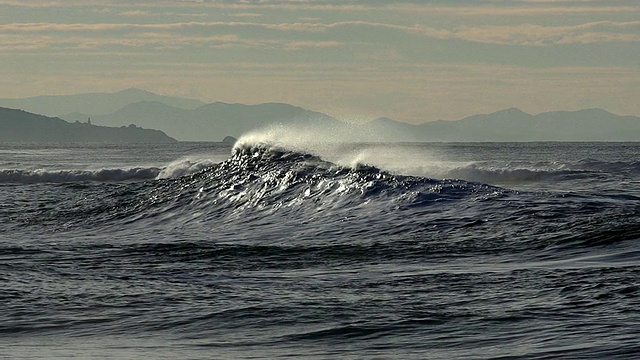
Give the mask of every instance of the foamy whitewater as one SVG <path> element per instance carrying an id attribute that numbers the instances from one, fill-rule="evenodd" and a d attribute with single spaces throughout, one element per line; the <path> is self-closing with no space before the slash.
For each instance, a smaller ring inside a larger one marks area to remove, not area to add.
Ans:
<path id="1" fill-rule="evenodd" d="M 632 358 L 640 355 L 640 250 L 640 143 L 525 143 L 405 144 L 354 143 L 275 128 L 243 136 L 233 147 L 219 143 L 189 143 L 126 146 L 67 144 L 58 145 L 0 144 L 0 358 L 15 359 L 135 359 L 292 358 L 433 359 Z"/>

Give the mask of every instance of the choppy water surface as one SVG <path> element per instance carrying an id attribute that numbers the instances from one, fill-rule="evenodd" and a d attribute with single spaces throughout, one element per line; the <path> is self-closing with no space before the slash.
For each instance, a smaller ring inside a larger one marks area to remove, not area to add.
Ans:
<path id="1" fill-rule="evenodd" d="M 154 146 L 60 145 L 0 144 L 0 358 L 37 358 L 337 358 L 630 358 L 640 353 L 637 337 L 640 332 L 640 265 L 640 143 L 425 144 L 373 144 L 308 146 L 266 143 L 250 137 L 235 145 L 187 143 Z"/>

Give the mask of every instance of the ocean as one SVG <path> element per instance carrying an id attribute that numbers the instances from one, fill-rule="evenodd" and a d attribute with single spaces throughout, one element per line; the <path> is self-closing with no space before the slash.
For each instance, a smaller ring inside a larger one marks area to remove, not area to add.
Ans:
<path id="1" fill-rule="evenodd" d="M 381 143 L 279 142 L 255 134 L 241 138 L 235 145 L 220 143 L 186 143 L 151 145 L 66 144 L 0 144 L 0 359 L 278 359 L 473 359 L 640 358 L 640 143 Z"/>

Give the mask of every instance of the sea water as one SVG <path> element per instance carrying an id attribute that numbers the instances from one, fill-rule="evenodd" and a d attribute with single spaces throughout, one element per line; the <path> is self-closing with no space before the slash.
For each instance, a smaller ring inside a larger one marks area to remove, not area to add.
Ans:
<path id="1" fill-rule="evenodd" d="M 187 143 L 152 145 L 64 144 L 0 144 L 0 359 L 100 358 L 127 359 L 295 358 L 437 359 L 474 358 L 631 358 L 640 354 L 640 264 L 640 143 L 559 143 L 361 144 L 289 142 L 253 134 L 235 144 Z"/>

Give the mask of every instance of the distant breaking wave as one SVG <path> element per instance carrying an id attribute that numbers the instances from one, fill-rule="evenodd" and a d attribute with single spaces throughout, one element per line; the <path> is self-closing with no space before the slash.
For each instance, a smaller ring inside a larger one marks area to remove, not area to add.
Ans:
<path id="1" fill-rule="evenodd" d="M 573 179 L 583 177 L 591 177 L 609 174 L 620 173 L 626 173 L 635 174 L 640 173 L 640 162 L 636 161 L 622 162 L 610 162 L 587 159 L 578 161 L 555 164 L 552 166 L 549 164 L 529 164 L 507 165 L 501 167 L 479 164 L 472 164 L 447 170 L 442 173 L 439 177 L 444 178 L 456 178 L 492 184 L 500 184 L 512 182 L 532 182 L 552 180 Z"/>
<path id="2" fill-rule="evenodd" d="M 536 182 L 560 177 L 572 177 L 586 175 L 592 172 L 580 170 L 551 170 L 539 169 L 517 168 L 484 168 L 472 163 L 471 165 L 450 170 L 445 173 L 443 177 L 448 178 L 458 178 L 467 180 L 492 184 L 497 184 L 513 182 Z"/>
<path id="3" fill-rule="evenodd" d="M 107 182 L 132 181 L 154 179 L 160 174 L 161 169 L 153 167 L 148 168 L 114 169 L 82 170 L 0 170 L 0 183 L 42 183 L 46 182 L 51 183 L 68 183 L 88 181 Z"/>
<path id="4" fill-rule="evenodd" d="M 43 183 L 64 183 L 87 182 L 115 182 L 138 181 L 160 179 L 177 178 L 198 172 L 215 164 L 214 162 L 207 160 L 195 160 L 183 159 L 172 163 L 164 167 L 139 167 L 120 169 L 97 169 L 93 170 L 85 169 L 37 169 L 33 170 L 19 169 L 10 169 L 0 170 L 0 183 L 20 183 L 24 184 Z"/>

